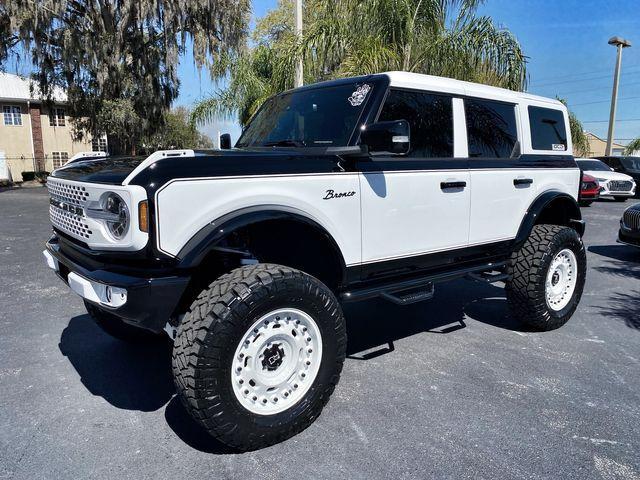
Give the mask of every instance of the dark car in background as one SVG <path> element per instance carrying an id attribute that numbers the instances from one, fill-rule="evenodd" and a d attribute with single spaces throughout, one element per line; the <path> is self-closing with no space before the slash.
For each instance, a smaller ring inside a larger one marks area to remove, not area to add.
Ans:
<path id="1" fill-rule="evenodd" d="M 603 156 L 601 157 L 594 157 L 605 163 L 616 172 L 623 173 L 632 177 L 637 185 L 640 183 L 640 156 Z M 636 197 L 640 196 L 640 192 L 637 190 L 635 195 Z"/>
<path id="2" fill-rule="evenodd" d="M 640 247 L 640 204 L 635 204 L 624 211 L 620 224 L 619 237 L 619 242 Z"/>

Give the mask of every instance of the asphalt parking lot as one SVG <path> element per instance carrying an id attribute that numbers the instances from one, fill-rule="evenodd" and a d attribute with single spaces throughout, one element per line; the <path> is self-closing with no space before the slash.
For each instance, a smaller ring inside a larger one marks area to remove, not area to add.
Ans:
<path id="1" fill-rule="evenodd" d="M 340 384 L 320 418 L 308 430 L 286 442 L 257 452 L 234 454 L 212 440 L 191 421 L 176 398 L 169 370 L 169 350 L 161 346 L 133 347 L 107 337 L 86 315 L 81 301 L 46 268 L 40 251 L 50 231 L 46 189 L 19 189 L 0 193 L 0 478 L 25 479 L 100 478 L 308 478 L 453 478 L 640 479 L 640 249 L 615 244 L 618 222 L 626 204 L 604 201 L 584 209 L 589 268 L 583 302 L 570 322 L 557 331 L 542 333 L 528 331 L 509 317 L 502 288 L 462 280 L 437 287 L 434 300 L 403 308 L 379 301 L 348 305 L 349 353 Z"/>

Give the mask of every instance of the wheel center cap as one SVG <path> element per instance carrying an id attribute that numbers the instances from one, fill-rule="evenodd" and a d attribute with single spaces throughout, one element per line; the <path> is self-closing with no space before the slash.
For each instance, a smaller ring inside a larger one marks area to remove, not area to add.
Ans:
<path id="1" fill-rule="evenodd" d="M 560 279 L 560 275 L 557 271 L 553 273 L 552 278 L 552 285 L 557 285 Z"/>
<path id="2" fill-rule="evenodd" d="M 281 344 L 274 344 L 263 351 L 263 355 L 262 364 L 264 370 L 271 371 L 275 371 L 282 365 L 285 354 Z"/>

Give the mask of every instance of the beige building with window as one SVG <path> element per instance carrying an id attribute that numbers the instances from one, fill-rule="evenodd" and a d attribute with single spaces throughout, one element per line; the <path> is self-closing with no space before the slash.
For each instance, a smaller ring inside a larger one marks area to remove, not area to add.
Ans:
<path id="1" fill-rule="evenodd" d="M 49 110 L 39 97 L 37 88 L 30 89 L 31 81 L 16 75 L 0 72 L 0 108 L 2 115 L 0 119 L 0 180 L 5 179 L 16 181 L 22 181 L 22 171 L 50 171 L 64 164 L 67 159 L 80 152 L 95 150 L 107 150 L 106 138 L 89 139 L 79 142 L 73 140 L 71 120 L 65 109 L 66 93 L 58 89 L 53 95 L 55 106 Z"/>

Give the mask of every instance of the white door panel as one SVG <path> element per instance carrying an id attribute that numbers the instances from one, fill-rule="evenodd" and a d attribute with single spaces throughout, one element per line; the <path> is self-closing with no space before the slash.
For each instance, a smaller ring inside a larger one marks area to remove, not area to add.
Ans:
<path id="1" fill-rule="evenodd" d="M 363 173 L 361 183 L 363 212 L 362 217 L 362 262 L 368 262 L 466 246 L 468 242 L 469 228 L 469 204 L 470 200 L 469 173 L 464 171 L 424 171 Z M 442 189 L 441 182 L 456 182 L 466 182 L 466 188 Z"/>
<path id="2" fill-rule="evenodd" d="M 258 205 L 295 209 L 314 220 L 326 229 L 339 246 L 347 265 L 359 263 L 361 242 L 360 217 L 360 194 L 358 174 L 339 173 L 323 175 L 306 175 L 291 177 L 282 176 L 208 179 L 175 181 L 158 191 L 156 198 L 158 233 L 158 245 L 161 250 L 175 256 L 186 243 L 200 230 L 208 224 L 231 212 Z M 329 189 L 337 193 L 356 192 L 352 195 L 337 197 L 325 200 Z"/>
<path id="3" fill-rule="evenodd" d="M 543 169 L 539 168 L 525 169 L 503 169 L 497 168 L 490 170 L 471 170 L 471 199 L 470 244 L 479 244 L 511 239 L 515 238 L 523 219 L 533 201 L 542 193 L 549 190 L 558 190 L 577 198 L 579 175 L 575 169 Z M 529 179 L 534 181 L 530 184 L 514 185 L 516 179 Z"/>

